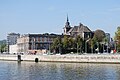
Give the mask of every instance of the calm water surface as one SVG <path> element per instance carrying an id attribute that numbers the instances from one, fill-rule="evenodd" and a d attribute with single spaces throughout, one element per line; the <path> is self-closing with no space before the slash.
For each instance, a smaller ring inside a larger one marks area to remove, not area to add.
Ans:
<path id="1" fill-rule="evenodd" d="M 42 62 L 37 63 L 31 62 L 20 62 L 22 63 L 14 62 L 0 61 L 0 80 L 120 80 L 120 64 L 97 64 L 81 63 L 58 63 Z"/>

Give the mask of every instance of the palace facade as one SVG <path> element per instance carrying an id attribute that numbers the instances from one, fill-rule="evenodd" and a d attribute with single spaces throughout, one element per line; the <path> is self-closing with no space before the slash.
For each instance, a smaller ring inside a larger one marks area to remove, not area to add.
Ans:
<path id="1" fill-rule="evenodd" d="M 60 37 L 63 35 L 51 34 L 26 34 L 24 35 L 23 35 L 19 38 L 17 39 L 18 51 L 20 53 L 35 53 L 33 52 L 40 53 L 46 53 L 49 49 L 50 51 L 50 46 L 53 42 L 53 40 L 59 36 Z"/>

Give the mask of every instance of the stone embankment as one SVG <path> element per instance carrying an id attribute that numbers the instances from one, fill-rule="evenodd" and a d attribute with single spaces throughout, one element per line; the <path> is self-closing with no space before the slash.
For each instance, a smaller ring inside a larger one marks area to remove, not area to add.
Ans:
<path id="1" fill-rule="evenodd" d="M 67 62 L 82 63 L 120 63 L 120 54 L 89 54 L 85 55 L 0 55 L 0 60 L 16 61 L 28 61 L 43 62 Z"/>

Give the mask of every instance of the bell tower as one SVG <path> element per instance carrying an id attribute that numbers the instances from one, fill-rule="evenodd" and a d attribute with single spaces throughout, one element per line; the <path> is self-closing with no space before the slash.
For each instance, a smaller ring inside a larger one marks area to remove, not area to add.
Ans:
<path id="1" fill-rule="evenodd" d="M 66 36 L 68 32 L 71 28 L 68 17 L 68 14 L 67 16 L 67 22 L 65 23 L 65 27 L 63 28 L 64 32 L 64 33 Z"/>

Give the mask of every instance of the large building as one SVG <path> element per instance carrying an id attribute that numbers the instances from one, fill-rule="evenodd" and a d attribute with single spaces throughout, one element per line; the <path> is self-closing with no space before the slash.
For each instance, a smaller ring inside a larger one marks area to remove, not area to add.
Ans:
<path id="1" fill-rule="evenodd" d="M 17 38 L 21 37 L 20 36 L 20 34 L 18 33 L 9 33 L 7 36 L 7 52 L 9 52 L 9 46 L 11 45 L 15 45 L 17 42 Z"/>
<path id="2" fill-rule="evenodd" d="M 39 53 L 46 53 L 49 49 L 50 51 L 50 46 L 53 42 L 54 39 L 59 36 L 61 37 L 63 35 L 51 34 L 26 34 L 24 35 L 23 35 L 19 38 L 17 40 L 18 49 L 18 53 L 36 53 L 34 52 Z"/>
<path id="3" fill-rule="evenodd" d="M 70 23 L 67 15 L 67 21 L 64 28 L 62 29 L 64 29 L 64 33 L 62 34 L 67 35 L 69 35 L 73 37 L 77 37 L 75 36 L 79 35 L 84 39 L 85 39 L 89 38 L 93 36 L 93 32 L 86 26 L 85 26 L 81 23 L 77 26 L 72 27 L 71 28 Z"/>

